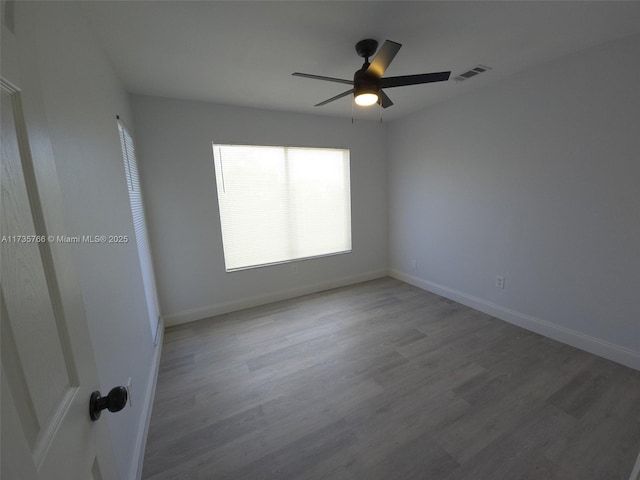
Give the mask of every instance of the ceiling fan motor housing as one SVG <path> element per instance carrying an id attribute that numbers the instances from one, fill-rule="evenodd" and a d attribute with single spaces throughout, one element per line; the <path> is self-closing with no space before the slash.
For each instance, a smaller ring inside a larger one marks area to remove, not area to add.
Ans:
<path id="1" fill-rule="evenodd" d="M 364 93 L 370 93 L 378 95 L 380 88 L 380 79 L 375 75 L 367 72 L 368 64 L 366 64 L 359 70 L 354 73 L 354 97 Z"/>

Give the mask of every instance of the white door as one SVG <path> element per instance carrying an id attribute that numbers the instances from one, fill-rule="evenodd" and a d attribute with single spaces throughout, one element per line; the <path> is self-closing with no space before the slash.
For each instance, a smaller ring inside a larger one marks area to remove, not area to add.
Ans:
<path id="1" fill-rule="evenodd" d="M 80 290 L 71 259 L 72 244 L 56 243 L 52 236 L 65 235 L 58 182 L 52 156 L 43 154 L 50 139 L 40 123 L 37 129 L 23 115 L 20 81 L 14 74 L 10 83 L 3 77 L 1 88 L 1 237 L 0 252 L 2 261 L 0 291 L 1 337 L 1 479 L 6 480 L 74 480 L 87 479 L 104 480 L 117 478 L 112 449 L 104 416 L 113 414 L 105 411 L 97 422 L 90 421 L 89 400 L 92 391 L 98 390 L 97 373 Z M 3 47 L 3 72 L 18 72 L 17 68 L 6 63 L 16 60 L 15 53 L 6 56 L 6 43 Z"/>

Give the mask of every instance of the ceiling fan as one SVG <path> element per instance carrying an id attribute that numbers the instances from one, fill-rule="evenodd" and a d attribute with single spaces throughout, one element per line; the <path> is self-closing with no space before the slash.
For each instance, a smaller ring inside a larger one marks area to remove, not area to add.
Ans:
<path id="1" fill-rule="evenodd" d="M 296 72 L 291 75 L 296 76 L 352 85 L 353 88 L 317 104 L 315 106 L 322 106 L 353 93 L 356 105 L 367 106 L 379 103 L 384 109 L 394 104 L 382 89 L 411 85 L 447 81 L 451 73 L 450 71 L 381 78 L 398 52 L 402 45 L 396 42 L 386 40 L 371 63 L 368 59 L 377 51 L 378 43 L 375 39 L 363 39 L 356 44 L 356 52 L 366 60 L 361 69 L 355 72 L 353 80 L 322 76 Z"/>

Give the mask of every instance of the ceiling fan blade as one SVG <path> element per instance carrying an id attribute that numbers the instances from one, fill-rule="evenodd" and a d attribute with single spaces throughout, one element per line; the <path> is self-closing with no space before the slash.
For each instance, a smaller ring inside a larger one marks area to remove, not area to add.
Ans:
<path id="1" fill-rule="evenodd" d="M 380 90 L 379 94 L 380 98 L 380 104 L 383 108 L 387 108 L 393 105 L 394 104 L 391 100 L 386 94 L 386 93 L 381 90 Z"/>
<path id="2" fill-rule="evenodd" d="M 372 73 L 381 78 L 382 76 L 394 58 L 402 46 L 403 45 L 386 39 L 384 43 L 367 69 L 367 73 Z"/>
<path id="3" fill-rule="evenodd" d="M 381 88 L 389 88 L 410 85 L 447 81 L 451 74 L 450 70 L 445 72 L 438 72 L 423 74 L 409 75 L 392 77 L 382 78 L 380 84 Z"/>
<path id="4" fill-rule="evenodd" d="M 335 100 L 339 99 L 348 95 L 354 93 L 354 89 L 350 89 L 350 90 L 344 92 L 340 94 L 335 96 L 315 105 L 316 107 L 318 106 L 322 106 L 331 102 Z"/>
<path id="5" fill-rule="evenodd" d="M 291 75 L 295 76 L 314 79 L 346 84 L 353 85 L 354 82 L 351 80 L 342 79 L 331 77 L 322 76 L 310 74 L 296 72 Z"/>

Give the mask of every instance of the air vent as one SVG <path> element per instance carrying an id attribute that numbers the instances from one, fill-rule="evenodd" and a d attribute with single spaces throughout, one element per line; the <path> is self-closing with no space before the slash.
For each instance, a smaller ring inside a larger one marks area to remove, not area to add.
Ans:
<path id="1" fill-rule="evenodd" d="M 460 74 L 453 79 L 459 81 L 464 81 L 492 69 L 490 67 L 483 65 L 478 65 L 473 68 L 467 71 Z"/>

